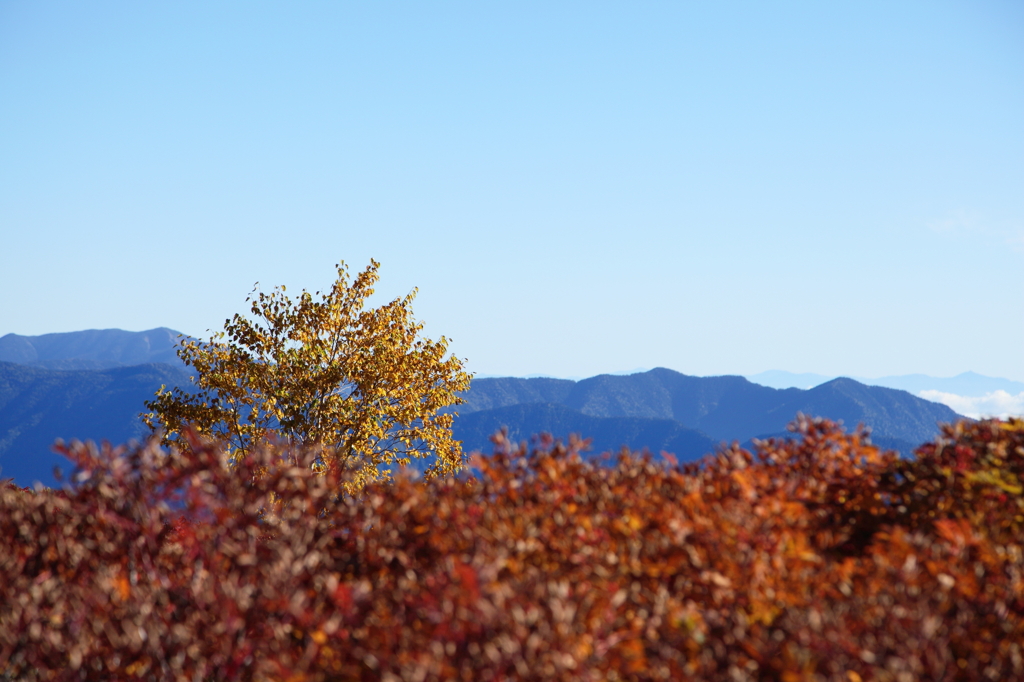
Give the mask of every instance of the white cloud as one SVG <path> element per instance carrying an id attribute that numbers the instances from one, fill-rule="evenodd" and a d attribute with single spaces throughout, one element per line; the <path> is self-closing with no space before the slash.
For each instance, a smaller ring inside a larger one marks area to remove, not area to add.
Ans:
<path id="1" fill-rule="evenodd" d="M 1024 228 L 1019 228 L 1015 231 L 1010 231 L 1006 239 L 1006 243 L 1015 251 L 1024 252 Z"/>
<path id="2" fill-rule="evenodd" d="M 959 231 L 975 232 L 984 229 L 981 224 L 981 220 L 980 215 L 975 212 L 968 212 L 963 210 L 959 210 L 949 214 L 946 218 L 929 223 L 929 227 L 934 231 L 944 233 Z"/>
<path id="3" fill-rule="evenodd" d="M 918 393 L 919 397 L 935 402 L 945 404 L 958 413 L 972 418 L 995 417 L 1005 418 L 1011 416 L 1024 416 L 1024 392 L 1014 395 L 1002 390 L 998 390 L 981 396 L 965 396 L 934 390 L 925 390 Z"/>
<path id="4" fill-rule="evenodd" d="M 983 217 L 981 213 L 960 210 L 949 214 L 945 219 L 929 222 L 928 227 L 935 232 L 948 234 L 953 233 L 965 233 L 980 237 L 1009 246 L 1011 250 L 1024 253 L 1024 228 L 1019 221 L 996 221 Z"/>

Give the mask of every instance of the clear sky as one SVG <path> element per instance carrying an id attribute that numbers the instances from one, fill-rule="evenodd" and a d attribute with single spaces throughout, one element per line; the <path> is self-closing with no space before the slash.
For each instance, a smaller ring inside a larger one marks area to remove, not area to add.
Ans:
<path id="1" fill-rule="evenodd" d="M 660 365 L 691 374 L 749 374 L 769 369 L 868 376 L 914 373 L 948 376 L 967 370 L 1024 381 L 1024 2 L 498 2 L 120 3 L 0 1 L 0 334 L 165 326 L 199 336 L 241 310 L 252 286 L 329 287 L 339 259 L 359 271 L 372 257 L 381 262 L 380 301 L 420 288 L 414 310 L 431 338 L 445 334 L 472 371 L 482 374 L 581 376 Z"/>

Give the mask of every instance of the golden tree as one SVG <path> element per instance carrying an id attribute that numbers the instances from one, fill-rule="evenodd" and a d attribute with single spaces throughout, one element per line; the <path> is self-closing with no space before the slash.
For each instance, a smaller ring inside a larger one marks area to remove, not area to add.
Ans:
<path id="1" fill-rule="evenodd" d="M 256 322 L 237 314 L 208 343 L 187 338 L 179 343 L 178 356 L 197 371 L 194 391 L 163 387 L 146 406 L 152 412 L 143 416 L 149 427 L 163 429 L 165 444 L 177 442 L 187 426 L 224 443 L 232 456 L 243 456 L 268 435 L 277 435 L 299 443 L 323 445 L 325 454 L 352 473 L 355 485 L 390 476 L 391 466 L 409 464 L 412 459 L 437 455 L 426 475 L 455 473 L 463 464 L 461 445 L 451 437 L 452 414 L 442 409 L 463 402 L 458 393 L 469 389 L 470 377 L 459 358 L 447 356 L 448 340 L 443 336 L 437 341 L 418 338 L 423 325 L 412 318 L 411 304 L 417 290 L 375 309 L 364 305 L 378 279 L 379 262 L 372 263 L 350 283 L 345 263 L 337 264 L 338 278 L 329 292 L 312 295 L 304 290 L 297 300 L 290 299 L 282 286 L 265 295 L 257 286 L 247 299 Z"/>

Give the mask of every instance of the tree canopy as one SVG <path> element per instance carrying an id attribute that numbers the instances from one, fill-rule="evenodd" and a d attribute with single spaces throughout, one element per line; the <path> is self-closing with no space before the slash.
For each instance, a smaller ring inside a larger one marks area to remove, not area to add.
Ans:
<path id="1" fill-rule="evenodd" d="M 236 313 L 209 341 L 182 339 L 177 355 L 196 371 L 193 390 L 163 387 L 146 406 L 151 412 L 143 417 L 151 428 L 164 430 L 164 443 L 181 443 L 186 427 L 223 442 L 233 456 L 245 456 L 263 439 L 275 435 L 305 445 L 324 446 L 324 455 L 347 470 L 356 484 L 390 476 L 391 466 L 410 464 L 412 459 L 436 456 L 426 475 L 455 473 L 463 464 L 461 446 L 451 435 L 452 414 L 442 410 L 462 402 L 458 394 L 468 389 L 471 376 L 463 370 L 463 361 L 448 354 L 448 340 L 443 336 L 437 341 L 421 338 L 422 324 L 413 319 L 411 307 L 416 291 L 376 308 L 365 305 L 377 281 L 379 264 L 372 259 L 369 266 L 351 281 L 344 261 L 337 265 L 337 280 L 327 293 L 304 291 L 293 301 L 281 285 L 268 294 L 256 287 L 247 299 L 253 320 Z"/>

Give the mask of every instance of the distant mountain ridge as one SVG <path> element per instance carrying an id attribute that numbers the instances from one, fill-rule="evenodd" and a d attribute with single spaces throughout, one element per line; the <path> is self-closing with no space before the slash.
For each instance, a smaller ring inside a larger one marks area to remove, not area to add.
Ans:
<path id="1" fill-rule="evenodd" d="M 0 361 L 62 370 L 98 370 L 153 363 L 181 364 L 175 351 L 180 333 L 167 328 L 157 328 L 140 332 L 131 332 L 118 329 L 91 330 L 30 336 L 7 334 L 0 338 Z"/>
<path id="2" fill-rule="evenodd" d="M 467 451 L 490 451 L 489 437 L 504 426 L 514 440 L 523 440 L 545 431 L 565 440 L 571 432 L 591 439 L 594 452 L 647 448 L 656 455 L 665 450 L 686 461 L 712 451 L 720 443 L 787 434 L 786 427 L 799 412 L 843 421 L 849 429 L 862 422 L 872 428 L 875 443 L 906 453 L 937 434 L 937 422 L 952 422 L 960 417 L 949 408 L 899 390 L 865 385 L 851 379 L 837 378 L 805 391 L 797 388 L 773 389 L 737 376 L 697 377 L 662 368 L 630 374 L 602 375 L 580 380 L 502 377 L 475 378 L 456 417 L 452 430 Z M 65 463 L 50 450 L 55 438 L 106 440 L 118 444 L 147 435 L 138 415 L 160 385 L 189 387 L 189 371 L 178 360 L 174 351 L 179 335 L 169 328 L 144 331 L 94 330 L 37 336 L 6 335 L 0 338 L 0 478 L 11 477 L 24 486 L 36 480 L 53 485 L 52 466 Z"/>
<path id="3" fill-rule="evenodd" d="M 986 376 L 971 372 L 965 372 L 953 377 L 937 378 L 921 374 L 882 377 L 875 379 L 853 378 L 864 384 L 906 390 L 923 399 L 944 404 L 959 413 L 972 418 L 1024 416 L 1024 382 Z M 774 370 L 746 377 L 751 381 L 776 388 L 795 387 L 808 388 L 830 381 L 830 377 L 808 373 L 798 374 Z"/>
<path id="4" fill-rule="evenodd" d="M 979 396 L 1001 390 L 1011 394 L 1018 394 L 1024 392 L 1024 382 L 986 376 L 968 371 L 952 377 L 939 378 L 921 374 L 898 375 L 873 378 L 851 377 L 861 383 L 872 386 L 880 386 L 908 391 L 915 394 L 925 391 L 939 391 L 965 396 Z M 811 373 L 794 373 L 777 370 L 772 370 L 745 377 L 750 381 L 774 388 L 810 388 L 831 380 L 835 377 Z"/>
<path id="5" fill-rule="evenodd" d="M 899 390 L 869 386 L 841 377 L 809 390 L 775 389 L 755 384 L 740 376 L 694 377 L 661 367 L 649 371 L 627 376 L 601 375 L 576 382 L 562 379 L 487 378 L 474 380 L 465 397 L 467 402 L 459 407 L 454 431 L 468 449 L 486 449 L 486 442 L 480 442 L 480 435 L 505 425 L 518 434 L 552 430 L 542 426 L 551 419 L 538 405 L 554 402 L 586 418 L 649 419 L 674 421 L 683 429 L 701 432 L 711 443 L 738 441 L 742 443 L 758 437 L 785 434 L 787 425 L 800 413 L 842 420 L 849 429 L 862 423 L 871 427 L 876 438 L 907 451 L 936 435 L 938 422 L 952 422 L 961 417 L 942 404 L 930 402 Z M 472 416 L 472 433 L 463 431 L 462 422 Z M 509 412 L 510 406 L 520 406 L 519 412 Z M 558 422 L 568 421 L 564 414 Z"/>

